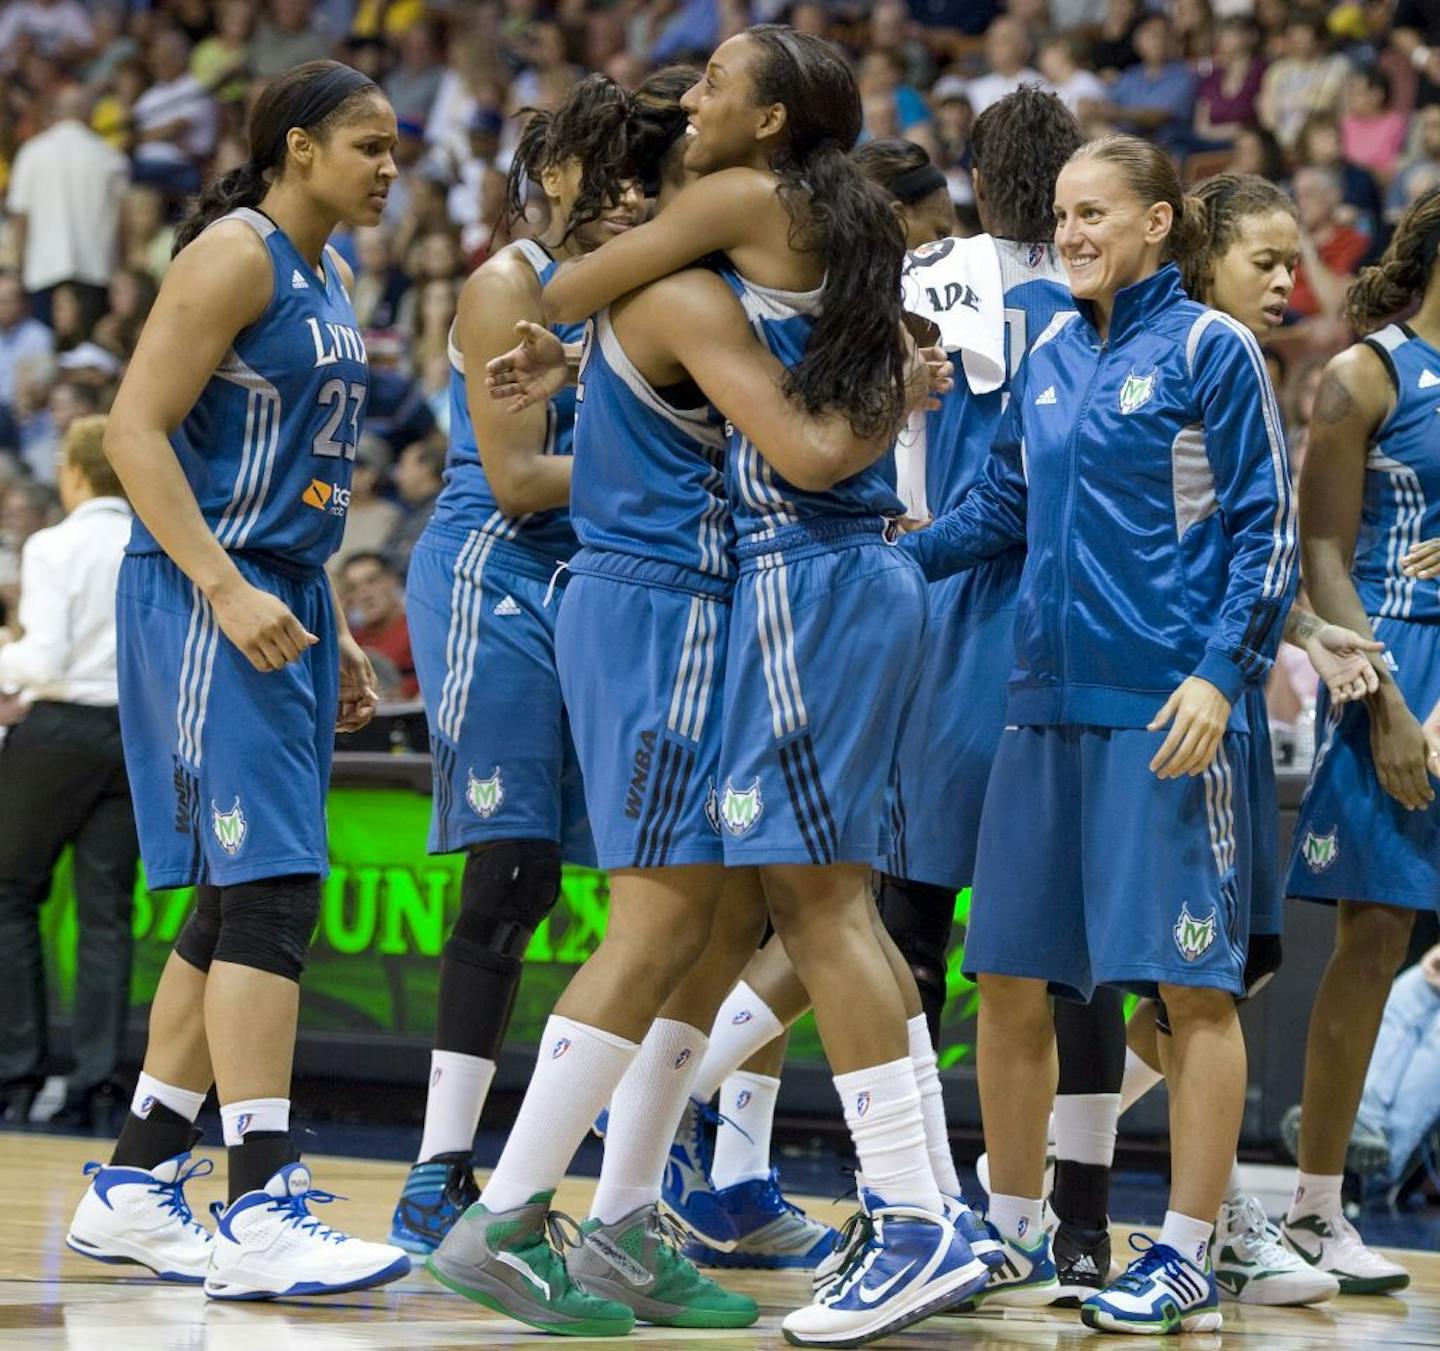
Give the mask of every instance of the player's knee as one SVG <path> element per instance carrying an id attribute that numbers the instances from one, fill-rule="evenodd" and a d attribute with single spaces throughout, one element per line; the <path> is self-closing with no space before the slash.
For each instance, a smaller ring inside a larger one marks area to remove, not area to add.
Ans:
<path id="1" fill-rule="evenodd" d="M 1358 978 L 1390 982 L 1407 954 L 1415 912 L 1390 906 L 1342 903 L 1338 908 L 1336 935 L 1336 954 Z"/>
<path id="2" fill-rule="evenodd" d="M 1168 1026 L 1172 1029 L 1182 1029 L 1202 1024 L 1221 1025 L 1228 1024 L 1236 1018 L 1236 999 L 1230 992 L 1216 988 L 1165 984 L 1161 986 L 1161 996 Z"/>
<path id="3" fill-rule="evenodd" d="M 562 868 L 558 842 L 535 840 L 497 841 L 472 849 L 467 857 L 461 883 L 461 909 L 450 941 L 461 940 L 456 952 L 486 952 L 519 961 L 536 928 L 549 913 L 559 892 Z"/>
<path id="4" fill-rule="evenodd" d="M 305 956 L 319 914 L 320 880 L 315 874 L 268 879 L 220 889 L 221 926 L 213 958 L 298 981 L 303 970 Z"/>
<path id="5" fill-rule="evenodd" d="M 220 889 L 212 886 L 202 885 L 197 887 L 194 905 L 190 914 L 175 941 L 175 952 L 190 965 L 203 972 L 208 972 L 214 956 L 221 929 L 221 910 Z"/>
<path id="6" fill-rule="evenodd" d="M 1053 1020 L 1046 983 L 1035 979 L 982 972 L 977 975 L 981 1011 L 1021 1031 L 1048 1039 L 1053 1033 Z"/>

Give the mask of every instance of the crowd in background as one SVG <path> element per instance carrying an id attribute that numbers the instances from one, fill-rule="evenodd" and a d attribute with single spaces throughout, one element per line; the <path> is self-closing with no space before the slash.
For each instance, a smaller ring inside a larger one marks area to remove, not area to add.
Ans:
<path id="1" fill-rule="evenodd" d="M 947 177 L 965 234 L 979 229 L 969 175 L 969 131 L 976 113 L 1023 83 L 1054 89 L 1091 134 L 1120 129 L 1154 137 L 1178 159 L 1190 181 L 1227 168 L 1258 172 L 1286 186 L 1299 206 L 1303 260 L 1287 323 L 1269 350 L 1298 470 L 1321 364 L 1351 339 L 1339 311 L 1347 281 L 1380 251 L 1403 207 L 1440 179 L 1440 5 L 1424 0 L 1374 0 L 1312 7 L 1289 0 L 797 0 L 238 0 L 11 0 L 0 12 L 0 189 L 6 209 L 0 243 L 0 623 L 14 614 L 20 546 L 56 515 L 55 454 L 73 420 L 107 408 L 168 263 L 176 216 L 203 181 L 243 160 L 246 110 L 266 79 L 303 60 L 334 55 L 374 75 L 399 116 L 401 173 L 380 226 L 336 239 L 356 271 L 355 303 L 374 372 L 343 549 L 333 565 L 357 629 L 384 661 L 387 694 L 415 692 L 403 622 L 403 579 L 410 551 L 441 487 L 449 396 L 447 337 L 462 279 L 504 242 L 505 176 L 523 108 L 552 106 L 582 71 L 599 69 L 631 88 L 659 63 L 704 57 L 718 41 L 750 22 L 780 20 L 833 39 L 851 55 L 864 100 L 866 138 L 902 136 L 923 145 Z M 1280 665 L 1271 703 L 1277 721 L 1303 725 L 1312 691 L 1301 660 Z"/>

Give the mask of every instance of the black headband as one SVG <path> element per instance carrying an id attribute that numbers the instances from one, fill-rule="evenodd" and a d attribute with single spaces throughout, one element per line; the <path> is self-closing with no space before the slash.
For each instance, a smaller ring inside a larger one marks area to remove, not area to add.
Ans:
<path id="1" fill-rule="evenodd" d="M 948 182 L 944 175 L 931 164 L 927 163 L 903 174 L 890 185 L 889 192 L 892 197 L 905 205 L 911 205 L 938 191 L 948 188 Z"/>
<path id="2" fill-rule="evenodd" d="M 378 88 L 370 77 L 349 66 L 337 63 L 309 82 L 298 96 L 294 106 L 271 145 L 251 147 L 251 162 L 262 170 L 277 167 L 283 158 L 289 129 L 314 127 L 351 95 L 365 88 Z"/>
<path id="3" fill-rule="evenodd" d="M 1428 278 L 1436 257 L 1437 251 L 1440 251 L 1440 222 L 1429 229 L 1422 238 L 1420 254 L 1423 275 Z"/>

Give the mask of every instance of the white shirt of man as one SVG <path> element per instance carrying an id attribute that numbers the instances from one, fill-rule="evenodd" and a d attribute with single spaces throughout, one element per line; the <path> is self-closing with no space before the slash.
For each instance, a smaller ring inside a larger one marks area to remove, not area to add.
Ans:
<path id="1" fill-rule="evenodd" d="M 97 497 L 81 503 L 58 525 L 38 531 L 27 540 L 22 551 L 19 621 L 24 636 L 0 648 L 0 692 L 20 692 L 30 703 L 43 700 L 102 706 L 117 705 L 115 602 L 119 568 L 131 533 L 132 512 L 122 497 Z"/>
<path id="2" fill-rule="evenodd" d="M 134 151 L 137 160 L 153 163 L 198 163 L 213 153 L 218 135 L 218 109 L 214 99 L 194 76 L 186 74 L 172 81 L 154 84 L 136 100 L 132 112 L 133 121 L 139 131 L 145 132 L 181 119 L 186 125 L 174 140 L 139 142 Z"/>
<path id="3" fill-rule="evenodd" d="M 969 82 L 967 90 L 969 100 L 976 116 L 993 104 L 1015 92 L 1023 85 L 1047 88 L 1045 79 L 1038 71 L 1028 68 L 1024 68 L 1014 75 L 1009 76 L 994 72 L 977 78 Z"/>
<path id="4" fill-rule="evenodd" d="M 7 196 L 8 211 L 28 217 L 22 281 L 26 291 L 34 293 L 70 279 L 99 287 L 107 284 L 116 266 L 120 207 L 129 175 L 125 157 L 77 120 L 64 120 L 22 143 L 16 155 Z"/>

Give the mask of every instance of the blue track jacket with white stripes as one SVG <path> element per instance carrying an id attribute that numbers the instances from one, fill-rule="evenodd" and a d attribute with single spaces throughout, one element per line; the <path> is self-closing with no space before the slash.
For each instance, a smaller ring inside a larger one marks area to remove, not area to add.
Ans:
<path id="1" fill-rule="evenodd" d="M 1016 667 L 1010 679 L 1009 722 L 1144 728 L 1183 679 L 1197 675 L 1217 687 L 1232 704 L 1232 730 L 1247 730 L 1240 693 L 1268 673 L 1297 584 L 1295 506 L 1283 425 L 1258 345 L 1242 324 L 1188 299 L 1174 265 L 1117 293 L 1108 337 L 1102 342 L 1088 302 L 1060 315 L 1030 348 L 983 474 L 959 507 L 900 542 L 932 580 L 977 564 L 1023 542 L 1027 547 L 1016 617 Z"/>

